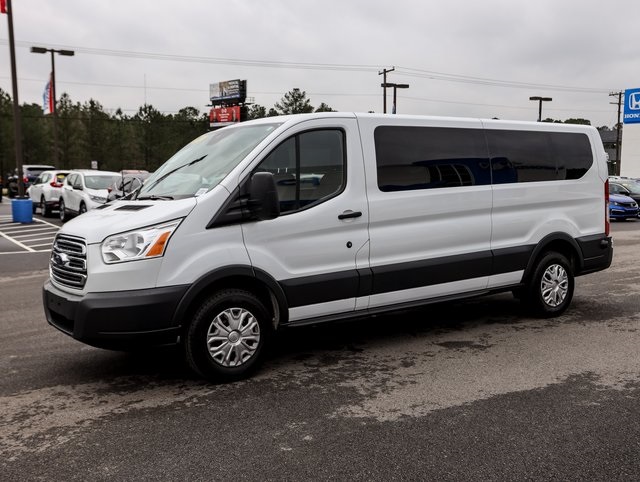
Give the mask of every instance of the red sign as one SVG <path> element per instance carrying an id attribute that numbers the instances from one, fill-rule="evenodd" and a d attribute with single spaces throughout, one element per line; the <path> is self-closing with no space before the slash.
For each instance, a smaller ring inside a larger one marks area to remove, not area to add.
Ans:
<path id="1" fill-rule="evenodd" d="M 220 107 L 212 108 L 210 112 L 210 121 L 211 125 L 223 125 L 235 123 L 240 122 L 241 110 L 241 106 L 233 106 L 231 107 Z"/>
<path id="2" fill-rule="evenodd" d="M 6 0 L 0 0 L 0 13 L 2 13 L 6 14 L 7 12 L 7 5 Z"/>

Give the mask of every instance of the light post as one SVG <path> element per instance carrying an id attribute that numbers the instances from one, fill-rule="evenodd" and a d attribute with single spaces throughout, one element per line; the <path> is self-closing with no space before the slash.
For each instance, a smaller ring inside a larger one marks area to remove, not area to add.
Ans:
<path id="1" fill-rule="evenodd" d="M 528 100 L 534 101 L 538 101 L 539 103 L 539 109 L 538 122 L 542 122 L 542 102 L 548 101 L 552 101 L 551 97 L 531 96 Z"/>
<path id="2" fill-rule="evenodd" d="M 386 82 L 381 84 L 381 88 L 382 86 L 384 88 L 386 93 L 386 88 L 391 87 L 393 88 L 393 101 L 392 114 L 396 114 L 397 112 L 397 89 L 405 89 L 409 88 L 409 84 L 405 84 L 389 83 Z"/>
<path id="3" fill-rule="evenodd" d="M 58 167 L 58 143 L 57 120 L 55 77 L 55 54 L 66 56 L 74 56 L 75 52 L 71 50 L 62 50 L 31 46 L 31 52 L 44 54 L 48 52 L 51 52 L 51 64 L 52 68 L 51 75 L 51 95 L 52 99 L 51 104 L 52 108 L 51 109 L 53 117 L 53 132 L 54 136 L 53 157 L 54 166 Z"/>

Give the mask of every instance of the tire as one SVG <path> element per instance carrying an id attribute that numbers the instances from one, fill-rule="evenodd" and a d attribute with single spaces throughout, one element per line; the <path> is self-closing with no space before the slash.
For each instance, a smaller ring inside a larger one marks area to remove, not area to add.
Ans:
<path id="1" fill-rule="evenodd" d="M 35 214 L 36 214 L 37 209 L 40 205 L 41 204 L 36 204 L 36 203 L 32 201 L 32 213 Z"/>
<path id="2" fill-rule="evenodd" d="M 272 331 L 271 316 L 263 304 L 253 293 L 238 289 L 228 289 L 216 293 L 206 299 L 196 312 L 186 332 L 184 343 L 184 351 L 187 362 L 194 371 L 207 380 L 214 382 L 228 382 L 245 378 L 258 368 L 263 358 Z"/>
<path id="3" fill-rule="evenodd" d="M 81 202 L 79 208 L 79 215 L 80 215 L 87 212 L 86 206 L 85 204 Z"/>
<path id="4" fill-rule="evenodd" d="M 63 199 L 61 198 L 60 197 L 59 208 L 59 215 L 60 221 L 64 223 L 65 222 L 69 220 L 69 216 L 66 210 L 65 204 Z"/>
<path id="5" fill-rule="evenodd" d="M 41 212 L 44 217 L 49 217 L 51 214 L 51 207 L 47 205 L 44 196 L 42 196 L 40 202 L 40 206 Z"/>
<path id="6" fill-rule="evenodd" d="M 575 283 L 573 271 L 571 264 L 565 256 L 556 252 L 546 252 L 539 260 L 526 290 L 526 295 L 523 299 L 536 316 L 547 318 L 561 315 L 570 305 L 573 295 Z"/>

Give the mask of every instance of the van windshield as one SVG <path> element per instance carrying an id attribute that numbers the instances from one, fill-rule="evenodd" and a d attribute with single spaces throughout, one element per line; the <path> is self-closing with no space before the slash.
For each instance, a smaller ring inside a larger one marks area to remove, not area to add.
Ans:
<path id="1" fill-rule="evenodd" d="M 230 126 L 202 135 L 184 147 L 166 162 L 148 178 L 138 193 L 137 199 L 177 199 L 198 196 L 207 192 L 219 184 L 245 157 L 255 147 L 281 124 L 277 123 L 243 126 Z"/>

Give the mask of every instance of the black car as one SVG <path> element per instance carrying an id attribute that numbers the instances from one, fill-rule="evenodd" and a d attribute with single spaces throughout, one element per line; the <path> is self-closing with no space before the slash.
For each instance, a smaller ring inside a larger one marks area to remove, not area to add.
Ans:
<path id="1" fill-rule="evenodd" d="M 141 186 L 145 179 L 149 177 L 149 173 L 145 171 L 143 172 L 127 173 L 122 175 L 109 189 L 108 202 L 119 199 L 129 194 L 137 189 Z"/>
<path id="2" fill-rule="evenodd" d="M 23 165 L 23 178 L 25 193 L 26 195 L 26 189 L 39 177 L 42 172 L 49 170 L 55 170 L 56 168 L 50 165 Z M 7 184 L 8 196 L 11 198 L 18 196 L 18 186 L 19 178 L 17 168 L 12 175 L 8 177 Z"/>

